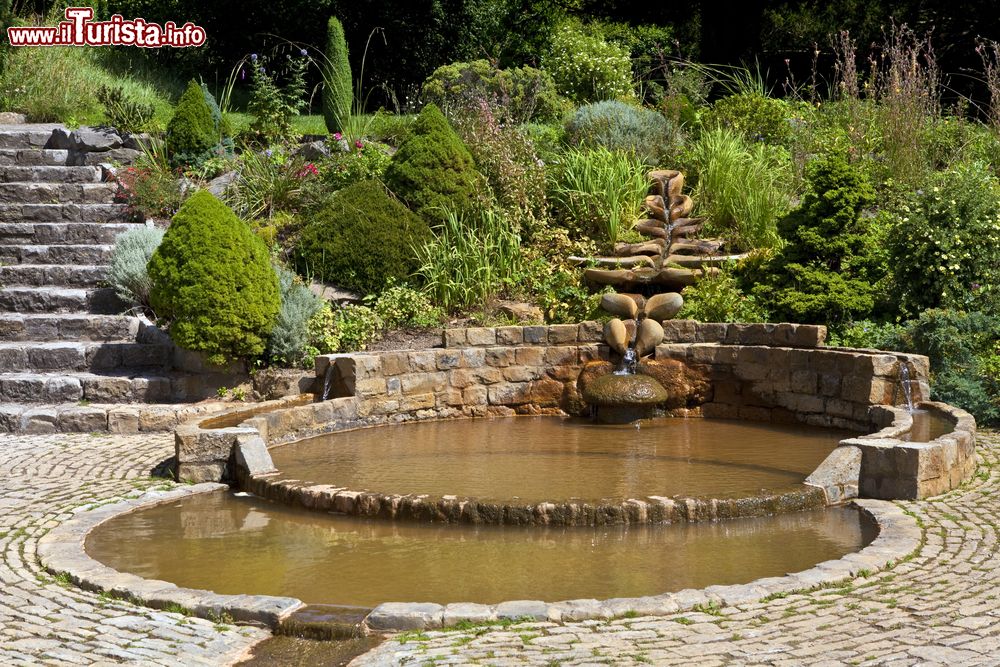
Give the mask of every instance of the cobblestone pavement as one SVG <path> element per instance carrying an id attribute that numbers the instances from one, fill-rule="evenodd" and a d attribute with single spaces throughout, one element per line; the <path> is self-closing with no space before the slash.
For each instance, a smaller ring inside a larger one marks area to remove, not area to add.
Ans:
<path id="1" fill-rule="evenodd" d="M 595 665 L 783 665 L 923 665 L 1000 665 L 1000 564 L 997 521 L 1000 503 L 1000 434 L 979 435 L 981 465 L 977 477 L 963 488 L 930 501 L 901 503 L 922 521 L 926 542 L 914 557 L 888 570 L 832 588 L 736 607 L 706 609 L 707 613 L 688 613 L 671 616 L 583 622 L 558 626 L 546 623 L 530 623 L 504 628 L 408 633 L 395 637 L 353 663 L 352 667 L 375 665 Z"/>
<path id="2" fill-rule="evenodd" d="M 980 435 L 980 473 L 967 487 L 930 501 L 902 503 L 924 523 L 926 543 L 914 557 L 889 570 L 833 588 L 738 607 L 716 608 L 670 617 L 584 622 L 558 626 L 542 623 L 443 632 L 407 633 L 390 640 L 352 664 L 359 665 L 423 664 L 542 665 L 844 665 L 1000 665 L 1000 572 L 996 518 L 1000 504 L 1000 434 Z M 38 537 L 77 510 L 164 483 L 149 478 L 149 470 L 172 453 L 171 435 L 116 436 L 79 434 L 42 436 L 0 436 L 0 664 L 228 664 L 269 633 L 251 628 L 223 627 L 208 621 L 133 606 L 56 582 L 39 568 L 33 552 Z"/>
<path id="3" fill-rule="evenodd" d="M 165 483 L 150 477 L 150 469 L 173 453 L 172 434 L 145 434 L 138 436 L 111 436 L 103 434 L 68 434 L 40 436 L 0 436 L 0 653 L 1 665 L 38 665 L 113 664 L 216 665 L 232 663 L 269 632 L 253 628 L 218 625 L 210 621 L 139 607 L 79 589 L 49 577 L 40 567 L 34 554 L 37 541 L 45 532 L 80 509 Z"/>

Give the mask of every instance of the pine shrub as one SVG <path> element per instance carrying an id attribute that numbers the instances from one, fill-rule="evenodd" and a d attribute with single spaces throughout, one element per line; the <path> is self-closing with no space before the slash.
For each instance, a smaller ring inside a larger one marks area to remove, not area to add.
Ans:
<path id="1" fill-rule="evenodd" d="M 348 49 L 342 24 L 336 17 L 331 17 L 328 22 L 326 60 L 323 70 L 323 87 L 322 104 L 324 119 L 328 130 L 331 134 L 343 130 L 350 116 L 353 98 L 351 72 L 348 56 Z"/>
<path id="2" fill-rule="evenodd" d="M 431 237 L 429 228 L 423 220 L 390 196 L 378 181 L 366 180 L 349 186 L 335 193 L 327 204 L 315 212 L 301 235 L 295 252 L 296 266 L 300 273 L 337 285 L 366 292 L 379 292 L 392 281 L 403 282 L 417 267 L 414 248 L 422 246 Z"/>
<path id="3" fill-rule="evenodd" d="M 198 191 L 183 204 L 149 263 L 149 275 L 153 283 L 150 297 L 154 312 L 169 324 L 170 334 L 175 343 L 183 348 L 208 353 L 211 363 L 223 363 L 228 359 L 260 355 L 264 352 L 280 308 L 278 281 L 269 259 L 266 247 L 232 211 L 207 191 Z"/>
<path id="4" fill-rule="evenodd" d="M 196 165 L 210 157 L 219 140 L 211 109 L 205 98 L 202 88 L 196 81 L 192 80 L 179 100 L 173 116 L 167 125 L 167 148 L 174 166 Z"/>
<path id="5" fill-rule="evenodd" d="M 438 221 L 444 218 L 446 210 L 465 211 L 476 198 L 483 181 L 476 170 L 472 156 L 441 111 L 435 104 L 428 104 L 421 112 L 409 135 L 394 156 L 385 174 L 385 181 L 390 190 L 413 210 L 427 220 Z"/>
<path id="6" fill-rule="evenodd" d="M 862 217 L 862 211 L 874 203 L 874 193 L 864 176 L 839 156 L 833 155 L 814 162 L 808 168 L 808 189 L 799 207 L 778 221 L 778 230 L 786 245 L 765 265 L 763 282 L 754 288 L 754 294 L 779 320 L 806 323 L 833 323 L 867 317 L 875 307 L 876 283 L 885 275 L 884 265 L 879 261 L 877 242 L 867 218 Z"/>

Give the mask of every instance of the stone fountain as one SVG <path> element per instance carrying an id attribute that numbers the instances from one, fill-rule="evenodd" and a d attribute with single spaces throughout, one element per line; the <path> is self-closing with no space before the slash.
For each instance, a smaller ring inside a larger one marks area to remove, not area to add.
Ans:
<path id="1" fill-rule="evenodd" d="M 640 295 L 608 293 L 602 297 L 601 305 L 604 310 L 617 317 L 608 321 L 604 328 L 604 340 L 618 360 L 616 365 L 596 361 L 582 376 L 584 401 L 595 409 L 598 420 L 605 423 L 628 423 L 657 415 L 670 408 L 676 408 L 687 404 L 693 393 L 704 393 L 709 385 L 707 378 L 699 376 L 679 361 L 648 359 L 665 337 L 661 321 L 673 318 L 682 307 L 683 300 L 679 293 L 659 293 L 647 299 Z M 694 389 L 692 385 L 700 385 L 700 389 Z"/>

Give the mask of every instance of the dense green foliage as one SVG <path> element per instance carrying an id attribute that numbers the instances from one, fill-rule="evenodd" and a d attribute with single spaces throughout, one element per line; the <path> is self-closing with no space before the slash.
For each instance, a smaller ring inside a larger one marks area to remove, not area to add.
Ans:
<path id="1" fill-rule="evenodd" d="M 870 314 L 875 306 L 876 282 L 881 278 L 876 241 L 871 232 L 869 221 L 862 216 L 862 211 L 874 202 L 874 193 L 860 173 L 838 156 L 828 156 L 810 164 L 807 190 L 800 206 L 779 221 L 778 228 L 785 245 L 765 267 L 765 271 L 753 293 L 779 321 L 822 323 L 842 321 L 852 317 L 862 318 Z"/>
<path id="2" fill-rule="evenodd" d="M 570 103 L 558 94 L 552 77 L 546 72 L 529 66 L 505 69 L 498 68 L 487 60 L 478 60 L 470 62 L 458 62 L 440 67 L 423 83 L 421 94 L 425 102 L 437 104 L 446 114 L 476 106 L 484 100 L 498 112 L 510 115 L 510 120 L 520 123 L 531 121 L 544 122 L 559 122 L 571 108 Z"/>
<path id="3" fill-rule="evenodd" d="M 914 316 L 924 309 L 944 307 L 973 311 L 984 310 L 1000 314 L 1000 183 L 982 164 L 970 164 L 935 174 L 925 186 L 911 195 L 906 202 L 888 214 L 891 221 L 887 242 L 898 308 L 905 314 Z"/>
<path id="4" fill-rule="evenodd" d="M 331 133 L 343 130 L 350 116 L 353 102 L 353 90 L 352 77 L 348 55 L 348 49 L 342 24 L 336 17 L 330 17 L 328 23 L 325 60 L 323 64 L 323 89 L 322 98 L 323 114 L 327 129 Z"/>
<path id="5" fill-rule="evenodd" d="M 402 327 L 430 327 L 440 324 L 444 316 L 442 309 L 436 306 L 426 292 L 418 290 L 403 284 L 398 284 L 389 287 L 378 296 L 372 295 L 366 298 L 366 303 L 370 304 L 376 314 L 381 320 L 384 327 L 390 329 Z"/>
<path id="6" fill-rule="evenodd" d="M 571 146 L 602 147 L 615 151 L 630 152 L 651 166 L 675 164 L 683 144 L 683 135 L 679 128 L 661 114 L 653 110 L 616 101 L 603 101 L 581 106 L 570 118 L 566 127 L 566 136 Z"/>
<path id="7" fill-rule="evenodd" d="M 179 347 L 208 353 L 211 362 L 220 363 L 228 359 L 263 354 L 280 307 L 278 282 L 264 245 L 232 211 L 207 191 L 199 191 L 190 197 L 176 214 L 162 242 L 151 258 L 148 269 L 153 285 L 149 298 L 156 315 L 169 323 L 170 336 Z"/>
<path id="8" fill-rule="evenodd" d="M 740 288 L 737 279 L 729 272 L 723 272 L 716 275 L 707 275 L 699 280 L 695 285 L 685 288 L 683 292 L 684 306 L 677 316 L 680 319 L 691 319 L 703 322 L 764 322 L 767 318 L 764 310 L 753 296 L 745 294 Z"/>
<path id="9" fill-rule="evenodd" d="M 442 220 L 446 214 L 445 210 L 464 211 L 477 199 L 482 180 L 476 169 L 470 153 L 437 106 L 430 103 L 423 109 L 406 139 L 394 156 L 385 173 L 385 181 L 390 190 L 416 212 L 427 220 Z"/>
<path id="10" fill-rule="evenodd" d="M 192 80 L 178 102 L 174 114 L 167 127 L 166 142 L 172 163 L 177 166 L 187 166 L 199 163 L 210 157 L 219 140 L 211 109 L 206 100 L 201 86 L 196 81 Z"/>
<path id="11" fill-rule="evenodd" d="M 578 103 L 585 103 L 606 100 L 623 100 L 633 98 L 631 64 L 628 51 L 619 45 L 606 42 L 602 37 L 593 35 L 568 24 L 563 26 L 553 35 L 550 47 L 543 60 L 543 66 L 552 75 L 559 93 Z"/>
<path id="12" fill-rule="evenodd" d="M 931 387 L 932 399 L 947 402 L 972 412 L 982 425 L 1000 425 L 1000 317 L 976 312 L 931 309 L 923 312 L 918 318 L 901 327 L 885 341 L 887 349 L 897 349 L 927 355 L 931 360 Z"/>
<path id="13" fill-rule="evenodd" d="M 785 144 L 789 141 L 791 134 L 790 114 L 789 105 L 786 101 L 755 93 L 748 92 L 725 97 L 715 102 L 702 118 L 703 125 L 708 128 L 724 127 L 738 131 L 754 141 L 764 141 L 774 144 Z"/>
<path id="14" fill-rule="evenodd" d="M 325 206 L 312 213 L 296 247 L 296 265 L 300 273 L 341 286 L 366 292 L 379 292 L 393 281 L 404 282 L 418 267 L 414 250 L 429 239 L 430 233 L 425 222 L 387 194 L 380 182 L 368 180 L 353 184 L 336 193 Z"/>

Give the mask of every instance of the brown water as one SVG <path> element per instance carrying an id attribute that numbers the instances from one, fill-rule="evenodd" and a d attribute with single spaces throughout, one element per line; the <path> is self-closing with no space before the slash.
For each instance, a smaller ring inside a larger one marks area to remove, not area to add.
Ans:
<path id="1" fill-rule="evenodd" d="M 544 417 L 519 417 L 515 418 L 439 421 L 380 427 L 326 435 L 275 448 L 271 455 L 283 478 L 389 494 L 455 495 L 489 501 L 519 500 L 528 503 L 576 499 L 590 501 L 636 498 L 652 495 L 716 496 L 753 493 L 766 489 L 781 489 L 802 482 L 848 433 L 801 426 L 787 426 L 723 420 L 691 419 L 659 419 L 643 422 L 641 427 L 600 425 L 589 421 Z"/>
<path id="2" fill-rule="evenodd" d="M 941 413 L 933 410 L 917 410 L 911 413 L 912 426 L 909 432 L 903 435 L 902 440 L 920 443 L 930 442 L 936 438 L 954 431 L 954 424 Z"/>
<path id="3" fill-rule="evenodd" d="M 518 599 L 556 600 L 640 596 L 714 584 L 740 583 L 801 570 L 860 548 L 874 536 L 857 511 L 839 508 L 710 523 L 600 528 L 548 528 L 484 527 L 369 521 L 296 510 L 257 499 L 218 491 L 122 516 L 97 528 L 86 541 L 89 555 L 116 569 L 219 593 L 288 595 L 313 603 L 371 606 L 388 601 L 476 602 L 487 603 Z"/>

